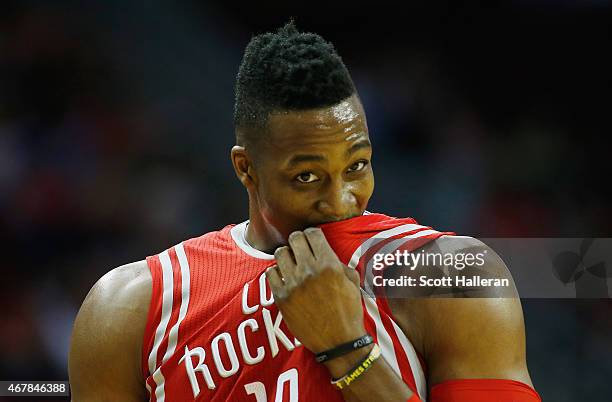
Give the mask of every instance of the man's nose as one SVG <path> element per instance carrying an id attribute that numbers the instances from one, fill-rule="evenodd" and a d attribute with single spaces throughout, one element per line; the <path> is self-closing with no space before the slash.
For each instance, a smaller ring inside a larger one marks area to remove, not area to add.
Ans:
<path id="1" fill-rule="evenodd" d="M 329 220 L 339 220 L 352 216 L 357 205 L 357 200 L 352 191 L 352 188 L 345 183 L 338 181 L 329 184 L 325 197 L 318 201 L 317 206 L 318 211 Z"/>

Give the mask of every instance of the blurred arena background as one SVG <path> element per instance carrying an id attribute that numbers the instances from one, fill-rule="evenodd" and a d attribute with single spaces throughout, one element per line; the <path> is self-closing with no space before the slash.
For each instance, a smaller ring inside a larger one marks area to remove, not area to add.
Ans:
<path id="1" fill-rule="evenodd" d="M 228 156 L 234 141 L 232 125 L 233 83 L 244 47 L 253 34 L 277 28 L 293 16 L 301 30 L 317 32 L 335 44 L 352 74 L 366 108 L 373 143 L 376 189 L 369 210 L 410 217 L 437 228 L 482 237 L 610 237 L 612 218 L 607 138 L 611 132 L 611 44 L 612 3 L 604 0 L 526 1 L 447 3 L 408 6 L 399 2 L 349 2 L 311 1 L 291 6 L 286 1 L 248 2 L 208 1 L 152 2 L 79 2 L 59 1 L 3 1 L 0 6 L 0 242 L 2 249 L 0 292 L 0 380 L 67 380 L 66 360 L 72 321 L 90 286 L 110 268 L 148 256 L 184 239 L 246 219 L 247 195 L 234 176 Z M 526 318 L 529 366 L 535 386 L 545 401 L 609 401 L 612 390 L 612 300 L 523 300 Z"/>

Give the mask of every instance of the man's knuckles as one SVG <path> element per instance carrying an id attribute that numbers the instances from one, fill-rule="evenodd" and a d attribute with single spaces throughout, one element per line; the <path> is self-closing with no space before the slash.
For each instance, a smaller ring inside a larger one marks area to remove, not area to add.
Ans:
<path id="1" fill-rule="evenodd" d="M 274 252 L 274 256 L 276 260 L 278 260 L 281 254 L 282 248 L 284 247 L 281 247 L 277 248 Z"/>
<path id="2" fill-rule="evenodd" d="M 284 246 L 277 248 L 274 253 L 274 256 L 277 262 L 281 262 L 281 263 L 290 261 L 291 259 L 291 251 L 289 247 L 287 246 Z"/>
<path id="3" fill-rule="evenodd" d="M 288 239 L 289 243 L 294 242 L 300 239 L 304 239 L 305 237 L 304 232 L 300 231 L 294 231 L 289 235 Z"/>
<path id="4" fill-rule="evenodd" d="M 314 227 L 309 227 L 311 228 L 306 228 L 303 232 L 305 235 L 310 236 L 316 237 L 317 236 L 323 236 L 323 232 L 320 228 Z"/>

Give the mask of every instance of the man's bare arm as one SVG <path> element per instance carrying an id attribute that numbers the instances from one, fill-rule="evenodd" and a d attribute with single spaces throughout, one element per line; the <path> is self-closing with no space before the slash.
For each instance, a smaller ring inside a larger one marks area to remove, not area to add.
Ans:
<path id="1" fill-rule="evenodd" d="M 428 364 L 428 383 L 430 387 L 448 380 L 457 379 L 505 379 L 518 381 L 532 386 L 526 363 L 525 330 L 521 305 L 510 274 L 506 266 L 496 253 L 486 245 L 476 239 L 464 237 L 459 238 L 448 237 L 437 240 L 433 248 L 444 253 L 450 249 L 456 252 L 485 253 L 485 265 L 481 268 L 491 277 L 510 279 L 510 289 L 487 288 L 474 293 L 479 298 L 450 298 L 436 297 L 413 299 L 407 298 L 388 299 L 389 305 L 400 327 L 406 332 L 416 329 L 417 346 L 425 357 Z"/>
<path id="2" fill-rule="evenodd" d="M 74 324 L 69 357 L 69 374 L 73 402 L 88 402 L 119 401 L 132 402 L 146 400 L 146 391 L 141 368 L 141 347 L 151 295 L 152 284 L 150 273 L 144 260 L 116 268 L 105 275 L 94 285 L 83 303 Z"/>

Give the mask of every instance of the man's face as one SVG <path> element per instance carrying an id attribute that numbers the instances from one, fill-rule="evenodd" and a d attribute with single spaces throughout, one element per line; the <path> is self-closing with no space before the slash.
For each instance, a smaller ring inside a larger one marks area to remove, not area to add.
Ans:
<path id="1" fill-rule="evenodd" d="M 276 113 L 270 116 L 268 124 L 269 131 L 258 147 L 257 163 L 255 167 L 257 178 L 256 196 L 262 217 L 271 230 L 284 239 L 293 231 L 326 222 L 340 220 L 361 215 L 365 209 L 374 187 L 374 177 L 370 161 L 372 153 L 364 111 L 356 95 L 334 106 L 322 109 Z"/>

